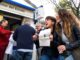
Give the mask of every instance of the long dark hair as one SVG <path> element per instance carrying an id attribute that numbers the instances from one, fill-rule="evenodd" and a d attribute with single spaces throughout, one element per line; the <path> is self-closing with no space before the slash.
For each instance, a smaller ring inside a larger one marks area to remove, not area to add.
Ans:
<path id="1" fill-rule="evenodd" d="M 54 35 L 55 30 L 56 26 L 56 19 L 55 18 L 51 16 L 47 16 L 46 19 L 48 20 L 52 20 L 50 21 L 54 22 L 52 32 L 51 30 L 51 34 Z"/>

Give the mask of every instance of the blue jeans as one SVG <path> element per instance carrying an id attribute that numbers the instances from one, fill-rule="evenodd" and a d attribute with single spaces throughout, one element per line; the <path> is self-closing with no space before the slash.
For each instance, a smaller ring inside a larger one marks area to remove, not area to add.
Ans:
<path id="1" fill-rule="evenodd" d="M 32 52 L 24 52 L 16 51 L 15 55 L 13 56 L 14 58 L 14 60 L 32 60 Z"/>
<path id="2" fill-rule="evenodd" d="M 53 57 L 46 55 L 42 55 L 40 58 L 40 60 L 60 60 L 58 59 L 60 58 L 56 57 L 51 56 Z"/>
<path id="3" fill-rule="evenodd" d="M 16 50 L 13 50 L 13 53 L 11 55 L 7 55 L 7 60 L 16 60 L 14 59 L 16 52 Z"/>
<path id="4" fill-rule="evenodd" d="M 59 60 L 59 55 L 55 56 L 54 57 L 50 48 L 46 48 L 44 49 L 43 50 L 39 59 L 40 60 Z"/>
<path id="5" fill-rule="evenodd" d="M 65 58 L 65 57 L 60 55 L 59 58 L 59 60 L 74 60 L 72 55 L 69 55 L 69 56 Z"/>

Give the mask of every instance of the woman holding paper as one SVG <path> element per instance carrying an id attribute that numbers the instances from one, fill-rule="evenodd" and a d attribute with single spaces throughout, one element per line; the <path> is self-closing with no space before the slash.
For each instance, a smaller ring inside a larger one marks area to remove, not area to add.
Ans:
<path id="1" fill-rule="evenodd" d="M 50 46 L 46 45 L 47 46 L 43 46 L 41 53 L 40 60 L 59 60 L 59 54 L 57 48 L 57 46 L 60 44 L 57 42 L 61 42 L 59 40 L 61 39 L 58 39 L 58 36 L 56 32 L 55 33 L 55 29 L 56 19 L 55 18 L 51 16 L 47 16 L 45 20 L 46 29 L 51 29 L 50 36 L 49 34 L 50 42 Z M 42 42 L 45 44 L 47 42 Z M 48 33 L 47 31 L 46 33 Z M 39 35 L 39 37 L 40 37 L 40 36 Z"/>

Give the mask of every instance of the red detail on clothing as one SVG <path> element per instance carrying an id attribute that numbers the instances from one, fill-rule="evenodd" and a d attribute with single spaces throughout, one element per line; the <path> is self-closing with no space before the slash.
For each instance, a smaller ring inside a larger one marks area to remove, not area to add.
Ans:
<path id="1" fill-rule="evenodd" d="M 8 45 L 9 39 L 11 32 L 10 31 L 5 29 L 1 26 L 0 27 L 0 47 L 2 47 Z"/>
<path id="2" fill-rule="evenodd" d="M 0 60 L 3 60 L 4 59 L 5 49 L 6 51 L 6 46 L 4 47 L 0 47 Z"/>

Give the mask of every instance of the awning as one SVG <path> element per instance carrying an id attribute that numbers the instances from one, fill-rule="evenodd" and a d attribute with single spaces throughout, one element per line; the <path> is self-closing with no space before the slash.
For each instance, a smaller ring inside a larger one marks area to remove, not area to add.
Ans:
<path id="1" fill-rule="evenodd" d="M 27 5 L 25 5 L 21 3 L 17 2 L 13 0 L 5 0 L 3 1 L 14 5 L 16 5 L 26 9 L 34 11 L 36 9 L 34 8 L 33 8 Z"/>

